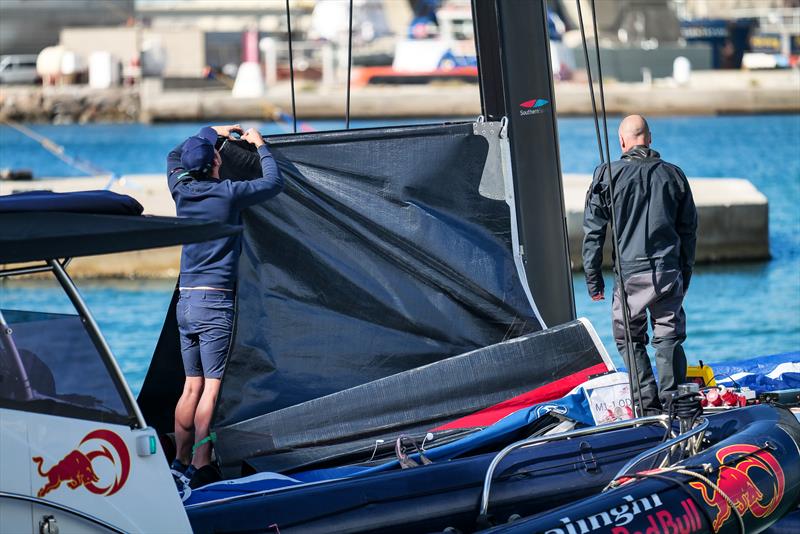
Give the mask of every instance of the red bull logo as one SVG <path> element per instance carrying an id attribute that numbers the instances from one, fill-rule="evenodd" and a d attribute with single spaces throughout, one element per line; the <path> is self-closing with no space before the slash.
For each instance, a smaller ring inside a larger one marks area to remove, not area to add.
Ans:
<path id="1" fill-rule="evenodd" d="M 709 507 L 717 508 L 718 512 L 712 524 L 714 532 L 718 532 L 721 527 L 730 517 L 732 513 L 731 506 L 721 493 L 730 497 L 740 515 L 744 516 L 748 512 L 757 518 L 762 518 L 774 512 L 781 503 L 785 487 L 785 477 L 779 462 L 772 454 L 758 446 L 747 444 L 737 444 L 725 447 L 719 450 L 716 455 L 718 461 L 723 464 L 733 456 L 743 454 L 743 459 L 730 466 L 721 464 L 716 484 L 723 492 L 713 489 L 701 482 L 690 482 L 690 486 L 700 491 L 701 497 Z M 773 482 L 765 495 L 762 489 L 766 489 L 763 483 L 760 488 L 753 480 L 752 475 L 759 471 L 766 473 Z"/>
<path id="2" fill-rule="evenodd" d="M 72 490 L 82 486 L 92 493 L 100 495 L 110 496 L 119 491 L 124 485 L 127 480 L 130 470 L 130 455 L 124 441 L 114 432 L 103 429 L 98 429 L 87 434 L 81 441 L 77 449 L 70 452 L 61 460 L 47 470 L 43 470 L 43 458 L 38 456 L 31 459 L 37 466 L 39 475 L 47 479 L 45 485 L 36 494 L 41 498 L 59 487 L 63 482 Z M 92 463 L 98 458 L 104 458 L 111 462 L 118 470 L 113 481 L 106 485 L 100 485 L 100 480 Z M 93 441 L 106 442 L 99 445 L 99 449 L 90 450 L 86 452 L 82 451 L 80 447 Z M 112 454 L 106 444 L 114 450 L 116 455 Z"/>

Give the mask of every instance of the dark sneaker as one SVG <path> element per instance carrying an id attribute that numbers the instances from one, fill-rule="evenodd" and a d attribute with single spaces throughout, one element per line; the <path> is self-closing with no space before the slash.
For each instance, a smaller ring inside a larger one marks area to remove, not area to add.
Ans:
<path id="1" fill-rule="evenodd" d="M 195 466 L 190 464 L 186 469 L 184 473 L 183 477 L 186 482 L 187 486 L 189 481 L 197 470 Z"/>
<path id="2" fill-rule="evenodd" d="M 186 473 L 188 466 L 175 459 L 170 466 L 171 473 L 177 488 L 180 492 L 184 486 L 188 484 L 188 480 L 186 477 Z"/>
<path id="3" fill-rule="evenodd" d="M 189 488 L 194 489 L 216 482 L 221 481 L 222 477 L 220 471 L 214 466 L 209 464 L 196 469 L 196 470 L 191 477 L 189 483 Z"/>
<path id="4" fill-rule="evenodd" d="M 173 475 L 178 477 L 183 476 L 189 466 L 180 462 L 178 459 L 174 459 L 170 466 L 171 471 Z"/>

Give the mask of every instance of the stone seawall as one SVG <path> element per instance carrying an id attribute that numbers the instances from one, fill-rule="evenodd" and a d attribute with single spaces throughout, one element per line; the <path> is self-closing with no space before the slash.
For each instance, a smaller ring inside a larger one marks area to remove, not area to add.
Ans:
<path id="1" fill-rule="evenodd" d="M 696 259 L 697 263 L 710 263 L 736 261 L 752 261 L 769 259 L 768 200 L 750 181 L 738 178 L 691 178 L 690 183 L 698 212 L 698 237 Z M 574 270 L 581 270 L 581 250 L 583 237 L 582 222 L 586 194 L 592 176 L 568 174 L 564 176 L 564 186 L 570 256 Z M 611 265 L 611 236 L 610 231 L 607 235 L 604 258 L 606 267 Z"/>
<path id="2" fill-rule="evenodd" d="M 140 92 L 138 87 L 123 87 L 100 90 L 92 89 L 86 86 L 39 87 L 0 86 L 0 120 L 11 120 L 27 123 L 47 123 L 60 124 L 106 122 L 137 122 L 140 118 Z"/>
<path id="3" fill-rule="evenodd" d="M 262 98 L 233 98 L 227 88 L 201 80 L 179 87 L 165 86 L 161 79 L 149 77 L 136 86 L 97 90 L 82 86 L 45 87 L 21 86 L 0 86 L 0 120 L 10 119 L 22 122 L 128 122 L 273 120 L 276 111 L 291 112 L 291 94 L 288 83 L 281 82 L 271 87 Z M 759 113 L 800 112 L 800 70 L 768 71 L 696 71 L 687 85 L 676 85 L 666 78 L 650 84 L 607 81 L 605 87 L 607 111 L 612 114 L 666 115 L 670 114 L 707 115 L 734 113 Z M 478 84 L 456 83 L 431 83 L 422 85 L 378 85 L 352 88 L 351 117 L 362 119 L 440 117 L 474 117 L 481 113 Z M 344 86 L 301 86 L 295 94 L 298 120 L 325 119 L 344 120 L 346 95 Z M 561 115 L 589 115 L 593 112 L 586 82 L 572 81 L 555 83 L 557 113 Z"/>
<path id="4" fill-rule="evenodd" d="M 699 214 L 697 261 L 701 263 L 764 260 L 769 258 L 768 199 L 747 180 L 736 178 L 694 178 L 690 181 Z M 180 247 L 159 249 L 76 259 L 70 264 L 70 272 L 77 277 L 167 278 L 176 278 L 179 271 Z M 129 175 L 114 183 L 112 190 L 135 197 L 144 206 L 146 214 L 175 216 L 175 207 L 167 188 L 165 178 L 159 175 Z M 590 175 L 564 175 L 564 192 L 570 252 L 573 267 L 576 271 L 581 269 L 582 217 L 586 191 L 591 180 Z M 49 189 L 55 191 L 72 191 L 102 189 L 108 181 L 108 177 L 90 178 L 67 178 L 21 182 L 0 182 L 0 194 L 36 189 Z M 604 257 L 610 262 L 610 248 Z"/>

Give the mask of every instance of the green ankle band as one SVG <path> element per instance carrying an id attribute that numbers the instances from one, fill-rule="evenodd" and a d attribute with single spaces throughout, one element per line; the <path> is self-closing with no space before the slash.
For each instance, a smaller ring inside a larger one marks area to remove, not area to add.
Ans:
<path id="1" fill-rule="evenodd" d="M 192 447 L 192 454 L 194 454 L 199 447 L 207 443 L 211 443 L 216 442 L 216 433 L 212 431 L 209 435 L 198 442 Z"/>

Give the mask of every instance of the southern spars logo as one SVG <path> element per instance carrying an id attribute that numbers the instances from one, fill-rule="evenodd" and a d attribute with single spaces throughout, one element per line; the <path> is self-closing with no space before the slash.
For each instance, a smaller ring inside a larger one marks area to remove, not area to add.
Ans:
<path id="1" fill-rule="evenodd" d="M 71 451 L 46 471 L 42 469 L 44 459 L 38 456 L 31 458 L 37 466 L 39 475 L 47 479 L 46 483 L 38 492 L 38 497 L 42 498 L 50 492 L 57 489 L 63 481 L 71 490 L 83 486 L 91 493 L 108 496 L 112 495 L 121 489 L 127 480 L 131 465 L 129 452 L 123 440 L 114 432 L 103 429 L 98 429 L 87 434 L 81 441 L 77 448 Z M 115 472 L 113 482 L 106 480 L 107 485 L 102 485 L 100 478 L 97 473 L 94 462 L 99 458 L 103 458 L 113 466 Z M 100 442 L 93 446 L 89 445 L 90 442 Z M 106 445 L 110 446 L 114 451 L 114 455 Z"/>
<path id="2" fill-rule="evenodd" d="M 544 112 L 544 108 L 549 104 L 549 101 L 545 99 L 534 99 L 520 103 L 520 116 L 533 115 L 538 114 Z"/>

